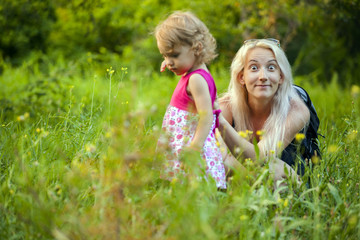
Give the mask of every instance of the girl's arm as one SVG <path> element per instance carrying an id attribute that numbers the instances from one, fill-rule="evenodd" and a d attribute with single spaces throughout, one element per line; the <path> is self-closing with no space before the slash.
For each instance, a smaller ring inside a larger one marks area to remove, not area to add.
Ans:
<path id="1" fill-rule="evenodd" d="M 222 109 L 222 113 L 220 114 L 219 121 L 220 124 L 219 129 L 221 134 L 229 149 L 235 157 L 240 157 L 243 159 L 249 158 L 256 159 L 256 155 L 254 145 L 243 138 L 239 135 L 233 127 L 228 123 L 230 119 L 232 123 L 232 114 L 230 109 L 224 104 L 220 104 L 220 108 Z M 283 148 L 286 148 L 292 141 L 297 133 L 302 129 L 303 129 L 310 118 L 310 114 L 308 109 L 300 98 L 294 98 L 291 102 L 291 106 L 286 122 L 286 128 L 283 145 Z M 263 141 L 261 139 L 258 144 L 260 150 Z M 260 151 L 260 158 L 265 154 Z"/>
<path id="2" fill-rule="evenodd" d="M 190 147 L 197 150 L 201 150 L 207 137 L 210 132 L 212 126 L 213 120 L 213 112 L 211 99 L 208 85 L 205 79 L 201 75 L 197 74 L 194 74 L 190 77 L 188 85 L 188 89 L 195 103 L 197 111 L 199 115 L 199 120 L 194 137 L 191 143 Z"/>

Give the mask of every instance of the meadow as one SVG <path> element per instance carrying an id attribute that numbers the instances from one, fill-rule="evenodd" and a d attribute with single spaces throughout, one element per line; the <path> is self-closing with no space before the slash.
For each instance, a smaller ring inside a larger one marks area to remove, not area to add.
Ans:
<path id="1" fill-rule="evenodd" d="M 310 162 L 303 184 L 298 187 L 289 182 L 287 187 L 274 189 L 267 167 L 260 168 L 249 163 L 245 166 L 254 173 L 245 176 L 237 172 L 229 179 L 228 192 L 218 192 L 212 182 L 201 182 L 191 175 L 179 181 L 167 182 L 159 180 L 158 165 L 163 159 L 155 150 L 164 112 L 178 79 L 169 73 L 161 73 L 141 70 L 122 65 L 120 59 L 111 59 L 111 66 L 107 63 L 93 63 L 91 54 L 85 54 L 79 60 L 68 61 L 63 58 L 49 59 L 44 55 L 34 55 L 17 68 L 1 61 L 1 85 L 0 140 L 0 239 L 237 239 L 358 239 L 360 235 L 360 215 L 359 186 L 360 182 L 359 143 L 359 85 L 343 85 L 335 73 L 325 84 L 319 82 L 316 75 L 295 76 L 295 83 L 303 87 L 309 92 L 320 119 L 320 143 L 322 154 L 322 160 Z M 229 70 L 215 66 L 211 68 L 220 94 L 224 92 L 228 84 Z"/>

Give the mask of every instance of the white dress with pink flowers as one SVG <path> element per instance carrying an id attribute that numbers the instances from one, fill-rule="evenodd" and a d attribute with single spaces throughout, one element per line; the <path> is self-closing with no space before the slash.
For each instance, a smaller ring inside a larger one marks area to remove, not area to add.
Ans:
<path id="1" fill-rule="evenodd" d="M 197 113 L 187 111 L 189 105 L 194 104 L 191 98 L 188 97 L 186 91 L 188 80 L 192 74 L 197 73 L 202 75 L 208 83 L 212 101 L 214 101 L 216 96 L 216 89 L 215 84 L 210 74 L 204 70 L 200 69 L 183 76 L 180 80 L 174 92 L 171 102 L 167 109 L 163 120 L 162 129 L 163 132 L 158 142 L 158 148 L 165 149 L 164 153 L 166 158 L 166 162 L 161 174 L 161 177 L 170 181 L 179 174 L 186 174 L 183 170 L 179 156 L 183 148 L 190 145 L 195 133 L 199 118 Z M 226 179 L 224 166 L 221 153 L 215 137 L 214 130 L 216 126 L 217 114 L 213 113 L 213 122 L 212 127 L 205 142 L 200 156 L 206 161 L 206 177 L 211 176 L 216 182 L 216 186 L 222 189 L 226 189 Z M 186 105 L 186 108 L 181 104 Z"/>

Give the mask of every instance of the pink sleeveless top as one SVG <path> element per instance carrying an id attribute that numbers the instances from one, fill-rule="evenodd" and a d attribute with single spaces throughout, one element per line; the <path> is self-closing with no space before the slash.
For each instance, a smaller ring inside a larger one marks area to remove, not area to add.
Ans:
<path id="1" fill-rule="evenodd" d="M 189 73 L 184 76 L 181 77 L 178 84 L 175 89 L 171 99 L 170 104 L 171 105 L 183 110 L 189 111 L 189 106 L 193 106 L 196 110 L 194 101 L 189 96 L 186 90 L 188 83 L 190 77 L 194 74 L 200 74 L 206 81 L 208 85 L 212 103 L 212 107 L 217 96 L 216 95 L 217 91 L 214 80 L 210 73 L 203 69 L 198 69 L 194 71 Z"/>
<path id="2" fill-rule="evenodd" d="M 194 71 L 189 73 L 184 76 L 182 76 L 174 91 L 171 99 L 170 104 L 171 105 L 180 109 L 188 111 L 192 109 L 196 112 L 196 107 L 193 99 L 190 98 L 186 90 L 188 83 L 189 79 L 192 75 L 197 73 L 198 74 L 202 76 L 206 81 L 208 85 L 212 104 L 212 108 L 213 107 L 215 99 L 216 99 L 217 91 L 215 83 L 213 78 L 210 73 L 203 69 L 198 69 Z M 213 112 L 216 116 L 216 122 L 215 127 L 213 130 L 219 126 L 219 122 L 218 117 L 221 111 L 220 109 L 216 110 L 213 110 Z"/>

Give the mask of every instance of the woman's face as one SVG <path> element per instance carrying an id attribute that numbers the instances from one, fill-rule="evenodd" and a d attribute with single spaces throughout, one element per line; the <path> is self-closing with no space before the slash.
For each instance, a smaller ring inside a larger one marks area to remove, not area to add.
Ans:
<path id="1" fill-rule="evenodd" d="M 266 100 L 271 100 L 275 94 L 279 86 L 283 81 L 283 79 L 280 68 L 274 55 L 272 51 L 269 49 L 258 47 L 256 47 L 248 51 L 245 61 L 244 69 L 242 73 L 239 77 L 239 80 L 241 84 L 246 86 L 247 91 L 249 100 L 251 99 Z"/>

